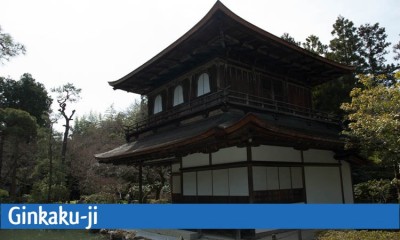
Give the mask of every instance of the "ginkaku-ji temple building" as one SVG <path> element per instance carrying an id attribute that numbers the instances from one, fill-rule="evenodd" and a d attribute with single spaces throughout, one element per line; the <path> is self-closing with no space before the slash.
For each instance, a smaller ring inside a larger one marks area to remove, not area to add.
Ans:
<path id="1" fill-rule="evenodd" d="M 344 140 L 340 138 L 341 126 L 338 118 L 314 109 L 311 100 L 311 90 L 316 86 L 352 73 L 353 68 L 326 59 L 285 41 L 255 26 L 239 17 L 218 1 L 200 22 L 168 47 L 138 68 L 120 79 L 109 83 L 113 88 L 146 96 L 148 100 L 148 117 L 132 126 L 127 134 L 127 143 L 115 149 L 94 156 L 102 163 L 137 165 L 141 173 L 142 166 L 148 164 L 171 165 L 172 203 L 353 203 L 351 164 L 359 159 L 344 150 Z"/>

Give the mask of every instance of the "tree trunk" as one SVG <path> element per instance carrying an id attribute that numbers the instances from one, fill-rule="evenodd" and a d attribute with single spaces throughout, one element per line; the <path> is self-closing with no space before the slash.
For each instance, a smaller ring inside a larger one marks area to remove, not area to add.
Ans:
<path id="1" fill-rule="evenodd" d="M 16 201 L 16 197 L 17 179 L 17 173 L 18 155 L 17 157 L 18 149 L 18 142 L 15 142 L 14 147 L 11 158 L 12 164 L 11 184 L 10 189 L 10 197 L 13 203 L 14 202 Z"/>
<path id="2" fill-rule="evenodd" d="M 53 173 L 53 151 L 52 146 L 53 140 L 52 142 L 53 134 L 53 130 L 52 126 L 50 126 L 49 143 L 48 153 L 49 161 L 49 174 L 48 191 L 47 202 L 50 203 L 51 201 L 52 181 Z"/>
<path id="3" fill-rule="evenodd" d="M 17 161 L 16 158 L 14 163 L 13 163 L 11 179 L 12 178 L 10 189 L 10 197 L 13 203 L 14 202 L 15 204 L 16 198 L 16 188 L 17 182 L 16 184 L 17 179 L 16 174 L 17 176 Z"/>
<path id="4" fill-rule="evenodd" d="M 2 171 L 3 157 L 4 141 L 5 138 L 3 132 L 4 131 L 0 131 L 0 185 L 2 182 L 2 174 L 1 176 Z"/>
<path id="5" fill-rule="evenodd" d="M 399 204 L 400 202 L 400 185 L 399 181 L 400 181 L 398 177 L 399 165 L 396 161 L 394 164 L 394 171 L 395 183 L 397 194 L 397 198 Z"/>
<path id="6" fill-rule="evenodd" d="M 74 110 L 69 118 L 63 111 L 62 113 L 65 119 L 65 129 L 64 133 L 63 138 L 61 153 L 61 161 L 63 166 L 66 171 L 66 179 L 67 187 L 69 191 L 69 197 L 68 202 L 73 199 L 72 198 L 72 188 L 73 184 L 72 182 L 73 180 L 71 170 L 71 161 L 69 161 L 67 165 L 66 162 L 66 156 L 67 148 L 68 138 L 70 127 L 70 120 L 72 120 L 72 117 L 75 111 Z"/>
<path id="7" fill-rule="evenodd" d="M 63 138 L 61 154 L 61 161 L 64 166 L 65 164 L 66 156 L 67 146 L 68 136 L 70 127 L 69 123 L 70 119 L 66 117 L 65 119 L 66 121 L 64 134 Z"/>

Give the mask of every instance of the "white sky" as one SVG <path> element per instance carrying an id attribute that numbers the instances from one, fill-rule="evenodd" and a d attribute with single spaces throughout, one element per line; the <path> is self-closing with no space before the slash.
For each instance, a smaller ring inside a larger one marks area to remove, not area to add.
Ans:
<path id="1" fill-rule="evenodd" d="M 5 32 L 11 34 L 15 40 L 25 45 L 27 50 L 26 55 L 18 56 L 0 67 L 0 76 L 10 77 L 16 80 L 24 73 L 31 73 L 36 80 L 44 84 L 49 89 L 70 82 L 82 89 L 81 99 L 76 107 L 78 117 L 92 112 L 103 113 L 113 103 L 116 110 L 124 110 L 139 96 L 119 90 L 115 91 L 108 85 L 108 81 L 114 81 L 124 76 L 151 58 L 185 33 L 201 19 L 213 6 L 216 0 L 156 0 L 136 1 L 120 0 L 106 1 L 70 0 L 66 1 L 56 0 L 1 0 L 0 24 Z M 356 25 L 379 22 L 381 27 L 385 27 L 388 35 L 388 41 L 394 43 L 400 41 L 400 0 L 394 0 L 246 0 L 222 0 L 224 4 L 236 14 L 255 25 L 277 36 L 287 32 L 298 41 L 302 41 L 311 34 L 319 36 L 323 43 L 328 44 L 331 37 L 332 26 L 339 14 L 353 21 Z"/>

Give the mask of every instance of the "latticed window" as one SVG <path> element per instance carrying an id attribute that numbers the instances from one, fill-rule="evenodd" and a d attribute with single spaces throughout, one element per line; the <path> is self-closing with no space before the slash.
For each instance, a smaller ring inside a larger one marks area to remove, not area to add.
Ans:
<path id="1" fill-rule="evenodd" d="M 206 73 L 204 73 L 200 75 L 197 84 L 198 82 L 197 89 L 197 96 L 200 96 L 210 92 L 210 88 L 209 75 Z"/>
<path id="2" fill-rule="evenodd" d="M 162 99 L 161 95 L 157 95 L 154 101 L 154 108 L 153 113 L 155 114 L 161 112 L 163 110 L 162 107 Z"/>
<path id="3" fill-rule="evenodd" d="M 180 104 L 184 102 L 183 95 L 183 89 L 181 85 L 177 85 L 179 86 L 175 87 L 174 92 L 173 106 L 179 105 Z"/>

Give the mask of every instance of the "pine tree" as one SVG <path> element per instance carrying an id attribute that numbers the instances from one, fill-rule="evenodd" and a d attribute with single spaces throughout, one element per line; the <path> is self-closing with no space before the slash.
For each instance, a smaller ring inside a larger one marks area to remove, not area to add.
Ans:
<path id="1" fill-rule="evenodd" d="M 395 53 L 394 60 L 400 60 L 400 39 L 399 42 L 394 45 L 393 48 L 393 52 Z"/>
<path id="2" fill-rule="evenodd" d="M 326 55 L 330 59 L 343 64 L 351 66 L 357 66 L 362 63 L 362 59 L 358 53 L 361 46 L 361 42 L 357 32 L 357 28 L 355 27 L 353 22 L 349 20 L 344 18 L 343 16 L 339 16 L 336 21 L 333 25 L 333 29 L 331 33 L 334 37 L 330 42 L 329 47 L 331 51 Z M 358 68 L 356 71 L 359 72 Z"/>
<path id="3" fill-rule="evenodd" d="M 332 34 L 333 38 L 330 42 L 329 47 L 330 51 L 326 53 L 326 57 L 336 62 L 355 67 L 357 73 L 360 71 L 359 67 L 362 60 L 358 53 L 361 46 L 361 43 L 357 33 L 357 28 L 355 27 L 353 22 L 341 16 L 339 16 L 333 26 Z M 342 102 L 350 101 L 349 93 L 356 83 L 356 80 L 354 76 L 350 75 L 339 79 L 334 80 L 318 86 L 313 89 L 313 103 L 315 108 L 324 111 L 341 115 L 343 112 L 339 109 Z"/>
<path id="4" fill-rule="evenodd" d="M 301 42 L 297 42 L 289 33 L 285 33 L 280 37 L 284 40 L 288 42 L 297 46 L 301 46 Z"/>
<path id="5" fill-rule="evenodd" d="M 304 48 L 309 51 L 319 55 L 324 56 L 327 52 L 328 46 L 323 44 L 322 43 L 318 37 L 314 35 L 311 35 L 306 38 L 306 42 L 302 43 L 303 48 Z"/>
<path id="6" fill-rule="evenodd" d="M 362 74 L 371 74 L 375 76 L 382 74 L 386 76 L 392 76 L 394 69 L 389 65 L 385 64 L 386 60 L 385 58 L 388 53 L 387 47 L 392 43 L 386 42 L 387 35 L 384 27 L 379 27 L 379 22 L 372 25 L 367 23 L 359 27 L 357 32 L 360 37 L 361 42 L 361 46 L 359 50 L 359 55 L 363 58 L 362 65 Z"/>

